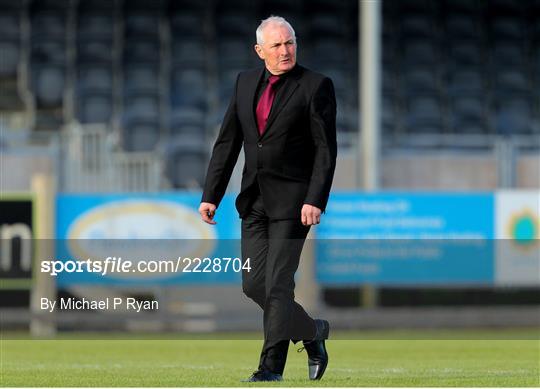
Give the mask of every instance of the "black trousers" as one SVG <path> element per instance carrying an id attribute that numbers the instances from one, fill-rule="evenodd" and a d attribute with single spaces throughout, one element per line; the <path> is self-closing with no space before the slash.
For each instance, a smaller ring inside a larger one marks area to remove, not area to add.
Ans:
<path id="1" fill-rule="evenodd" d="M 310 227 L 302 225 L 300 219 L 300 209 L 298 219 L 282 220 L 269 220 L 264 210 L 264 205 L 258 188 L 253 189 L 253 201 L 250 212 L 242 219 L 241 240 L 243 261 L 250 257 L 251 271 L 243 270 L 242 277 L 243 292 L 264 310 L 263 320 L 264 324 L 264 342 L 260 358 L 259 368 L 282 374 L 285 366 L 290 339 L 294 342 L 312 339 L 316 333 L 314 320 L 307 314 L 301 305 L 294 301 L 294 275 L 298 267 L 301 252 Z"/>

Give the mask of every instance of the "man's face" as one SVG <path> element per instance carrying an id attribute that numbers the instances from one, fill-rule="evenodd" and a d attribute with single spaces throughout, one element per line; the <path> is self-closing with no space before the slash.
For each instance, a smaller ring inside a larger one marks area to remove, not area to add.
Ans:
<path id="1" fill-rule="evenodd" d="M 277 24 L 268 24 L 263 30 L 263 45 L 256 44 L 255 49 L 260 58 L 264 60 L 266 68 L 274 75 L 279 75 L 287 72 L 295 66 L 296 62 L 296 43 L 294 37 L 287 27 Z"/>

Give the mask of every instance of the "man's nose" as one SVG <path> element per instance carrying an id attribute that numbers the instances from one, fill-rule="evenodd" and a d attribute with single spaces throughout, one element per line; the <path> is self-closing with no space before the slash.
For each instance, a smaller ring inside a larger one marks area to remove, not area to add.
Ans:
<path id="1" fill-rule="evenodd" d="M 287 47 L 285 45 L 281 45 L 279 48 L 279 54 L 282 55 L 286 55 L 288 54 Z"/>

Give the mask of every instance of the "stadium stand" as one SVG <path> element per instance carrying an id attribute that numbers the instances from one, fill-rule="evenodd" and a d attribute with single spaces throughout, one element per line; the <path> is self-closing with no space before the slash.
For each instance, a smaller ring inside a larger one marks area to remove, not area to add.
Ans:
<path id="1" fill-rule="evenodd" d="M 74 119 L 84 124 L 105 123 L 119 140 L 118 146 L 128 152 L 157 150 L 191 136 L 201 140 L 190 146 L 196 155 L 208 156 L 208 144 L 213 138 L 228 103 L 237 72 L 260 64 L 252 48 L 255 29 L 259 20 L 271 14 L 282 15 L 290 20 L 298 34 L 299 62 L 331 76 L 335 84 L 338 102 L 338 129 L 342 146 L 348 144 L 346 135 L 354 137 L 358 124 L 358 4 L 356 0 L 314 1 L 267 0 L 201 1 L 187 0 L 153 1 L 106 1 L 34 0 L 15 2 L 2 0 L 0 4 L 0 33 L 2 94 L 0 105 L 3 111 L 31 110 L 34 131 L 58 131 L 63 124 Z M 449 0 L 439 1 L 419 0 L 383 1 L 382 62 L 383 67 L 382 116 L 383 144 L 393 146 L 423 146 L 426 142 L 414 142 L 415 136 L 434 135 L 540 135 L 540 0 Z M 200 183 L 207 157 L 197 158 L 190 170 Z M 28 85 L 32 103 L 25 102 L 19 85 Z M 189 178 L 171 178 L 177 187 Z M 174 157 L 166 166 L 176 163 Z"/>

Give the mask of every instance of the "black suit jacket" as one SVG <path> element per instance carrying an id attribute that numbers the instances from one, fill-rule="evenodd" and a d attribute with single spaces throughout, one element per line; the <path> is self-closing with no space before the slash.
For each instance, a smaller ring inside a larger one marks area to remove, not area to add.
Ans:
<path id="1" fill-rule="evenodd" d="M 241 218 L 245 217 L 250 207 L 250 187 L 258 183 L 267 215 L 272 219 L 291 219 L 300 217 L 303 204 L 313 205 L 324 211 L 326 207 L 335 169 L 337 151 L 336 138 L 336 104 L 333 83 L 329 78 L 309 70 L 297 64 L 288 74 L 276 94 L 264 134 L 259 136 L 254 109 L 254 103 L 257 87 L 264 74 L 264 68 L 245 71 L 238 75 L 234 92 L 213 150 L 207 173 L 202 200 L 218 206 L 224 194 L 243 144 L 245 155 L 245 162 L 240 193 L 236 200 L 236 206 Z"/>

